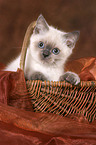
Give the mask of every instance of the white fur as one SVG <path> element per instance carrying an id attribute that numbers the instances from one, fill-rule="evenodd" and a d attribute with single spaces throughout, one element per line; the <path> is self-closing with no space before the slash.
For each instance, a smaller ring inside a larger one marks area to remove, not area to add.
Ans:
<path id="1" fill-rule="evenodd" d="M 17 71 L 18 68 L 20 68 L 20 54 L 19 56 L 8 64 L 4 70 L 7 71 Z"/>

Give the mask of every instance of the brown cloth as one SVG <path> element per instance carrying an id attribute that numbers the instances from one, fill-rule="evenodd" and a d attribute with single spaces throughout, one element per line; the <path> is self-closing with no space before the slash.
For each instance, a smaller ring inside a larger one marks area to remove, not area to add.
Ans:
<path id="1" fill-rule="evenodd" d="M 17 145 L 21 144 L 26 145 L 75 145 L 95 145 L 96 143 L 96 120 L 95 120 L 91 123 L 88 122 L 83 116 L 73 115 L 66 117 L 62 117 L 62 116 L 49 113 L 39 113 L 33 112 L 32 105 L 29 99 L 28 94 L 26 87 L 26 82 L 25 80 L 23 71 L 19 69 L 17 72 L 5 72 L 1 71 L 0 74 L 0 127 L 0 145 L 7 145 L 12 144 Z M 96 58 L 81 58 L 83 59 L 76 60 L 72 62 L 68 62 L 66 66 L 66 70 L 74 71 L 75 72 L 79 74 L 81 78 L 81 80 L 96 80 Z"/>
<path id="2" fill-rule="evenodd" d="M 96 58 L 94 57 L 90 57 L 92 58 L 83 58 L 79 59 L 66 63 L 66 67 L 65 70 L 68 71 L 69 70 L 77 73 L 78 74 L 79 74 L 81 81 L 92 81 L 96 80 Z"/>

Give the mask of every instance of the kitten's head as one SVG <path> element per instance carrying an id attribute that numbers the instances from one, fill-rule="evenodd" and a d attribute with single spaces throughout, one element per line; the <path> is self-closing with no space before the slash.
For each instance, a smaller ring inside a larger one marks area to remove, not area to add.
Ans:
<path id="1" fill-rule="evenodd" d="M 72 53 L 72 51 L 75 46 L 77 39 L 78 41 L 79 36 L 79 32 L 77 31 L 72 32 L 68 33 L 60 31 L 51 26 L 48 25 L 48 24 L 42 15 L 40 15 L 37 20 L 36 23 L 36 25 L 33 32 L 32 36 L 30 38 L 30 43 L 29 48 L 31 51 L 31 52 L 32 57 L 36 62 L 45 64 L 46 66 L 49 65 L 55 66 L 64 64 L 67 59 Z"/>

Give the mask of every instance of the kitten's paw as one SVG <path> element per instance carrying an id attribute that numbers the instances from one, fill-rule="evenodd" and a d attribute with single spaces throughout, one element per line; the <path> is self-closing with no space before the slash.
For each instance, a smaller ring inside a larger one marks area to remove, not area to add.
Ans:
<path id="1" fill-rule="evenodd" d="M 48 79 L 43 75 L 43 74 L 39 72 L 36 72 L 32 74 L 30 78 L 30 80 L 40 80 L 44 81 Z"/>
<path id="2" fill-rule="evenodd" d="M 69 72 L 71 71 L 64 73 L 64 75 L 60 77 L 60 81 L 64 81 L 65 80 L 67 82 L 71 83 L 73 85 L 78 85 L 80 83 L 80 79 L 78 75 L 79 74 L 77 74 L 73 72 Z"/>

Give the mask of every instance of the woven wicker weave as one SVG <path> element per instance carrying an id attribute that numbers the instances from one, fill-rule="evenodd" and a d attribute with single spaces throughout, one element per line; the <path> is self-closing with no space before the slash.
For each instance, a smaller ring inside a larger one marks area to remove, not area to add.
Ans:
<path id="1" fill-rule="evenodd" d="M 64 81 L 65 82 L 55 82 L 43 81 L 45 82 L 40 81 L 28 80 L 27 82 L 26 80 L 26 85 L 29 92 L 29 95 L 34 108 L 34 111 L 39 112 L 48 112 L 58 114 L 63 116 L 67 116 L 71 114 L 76 113 L 80 114 L 83 116 L 90 122 L 96 119 L 96 81 L 81 81 L 81 83 L 77 86 L 73 86 L 70 84 Z M 29 43 L 29 39 L 31 34 L 32 34 L 34 26 L 35 26 L 35 22 L 30 24 L 25 35 L 25 36 L 22 48 L 20 66 L 21 69 L 24 70 L 25 59 L 26 55 L 27 47 Z"/>

